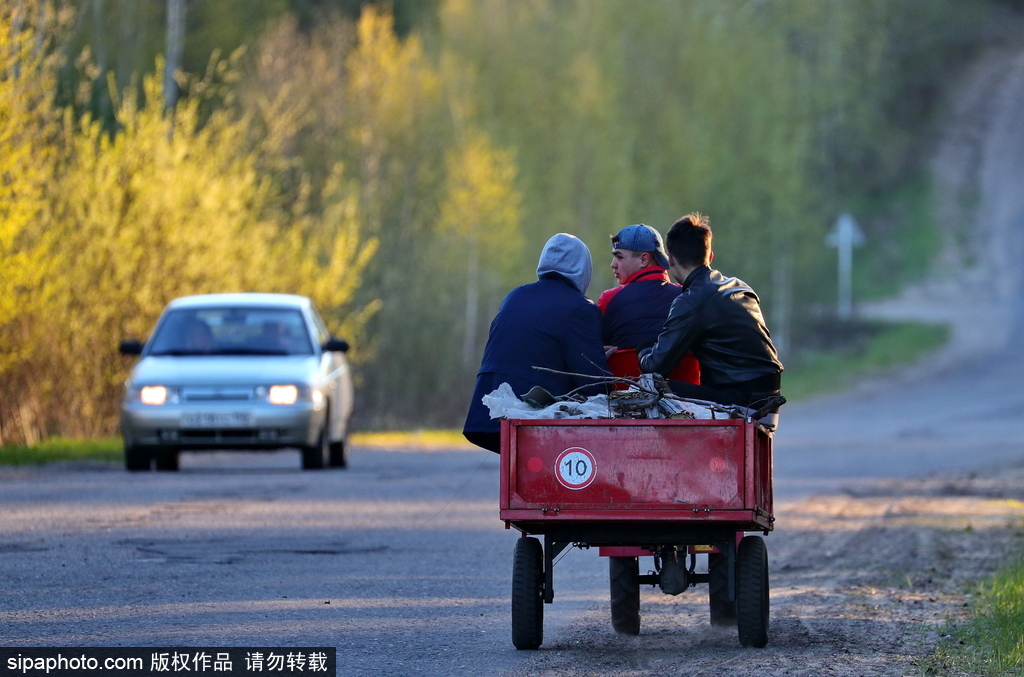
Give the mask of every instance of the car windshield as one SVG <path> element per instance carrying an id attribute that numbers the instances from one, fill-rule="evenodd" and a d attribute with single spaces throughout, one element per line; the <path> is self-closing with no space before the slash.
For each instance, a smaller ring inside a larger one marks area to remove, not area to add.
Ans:
<path id="1" fill-rule="evenodd" d="M 159 325 L 151 341 L 150 356 L 180 355 L 313 355 L 311 342 L 301 311 L 292 308 L 218 307 L 217 308 L 172 309 Z"/>

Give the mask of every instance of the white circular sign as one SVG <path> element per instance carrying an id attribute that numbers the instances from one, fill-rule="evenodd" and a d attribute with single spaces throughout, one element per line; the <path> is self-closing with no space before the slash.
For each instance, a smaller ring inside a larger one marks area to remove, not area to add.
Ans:
<path id="1" fill-rule="evenodd" d="M 596 461 L 592 453 L 585 449 L 578 447 L 573 447 L 565 450 L 558 456 L 555 466 L 555 475 L 559 482 L 567 488 L 575 490 L 586 488 L 595 479 L 597 470 Z"/>

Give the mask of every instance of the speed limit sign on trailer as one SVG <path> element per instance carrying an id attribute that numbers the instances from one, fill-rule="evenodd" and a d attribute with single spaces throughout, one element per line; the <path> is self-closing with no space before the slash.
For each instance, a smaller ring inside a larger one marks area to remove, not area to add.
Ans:
<path id="1" fill-rule="evenodd" d="M 582 489 L 591 484 L 596 476 L 597 470 L 596 459 L 590 451 L 580 447 L 572 447 L 563 451 L 557 458 L 555 466 L 555 476 L 560 483 L 567 488 L 575 490 Z"/>

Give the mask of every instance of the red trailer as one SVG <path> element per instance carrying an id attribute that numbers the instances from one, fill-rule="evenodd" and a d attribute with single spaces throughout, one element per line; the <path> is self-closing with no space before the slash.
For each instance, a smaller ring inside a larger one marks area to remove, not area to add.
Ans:
<path id="1" fill-rule="evenodd" d="M 773 529 L 772 480 L 772 432 L 752 419 L 733 418 L 716 420 L 576 419 L 501 421 L 500 518 L 521 533 L 513 557 L 512 638 L 517 649 L 537 649 L 543 641 L 543 604 L 553 602 L 553 561 L 567 547 L 599 547 L 601 555 L 609 557 L 612 623 L 620 633 L 639 634 L 639 589 L 642 584 L 658 585 L 667 594 L 677 594 L 699 583 L 709 583 L 711 623 L 737 626 L 741 645 L 763 647 L 768 641 L 769 584 L 767 551 L 762 537 L 745 532 L 767 533 Z M 656 573 L 640 576 L 638 557 L 654 556 Z M 695 572 L 697 553 L 708 554 L 708 573 Z"/>

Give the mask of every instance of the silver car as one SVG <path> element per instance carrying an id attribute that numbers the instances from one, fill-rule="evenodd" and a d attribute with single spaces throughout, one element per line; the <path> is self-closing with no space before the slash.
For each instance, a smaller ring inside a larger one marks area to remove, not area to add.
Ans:
<path id="1" fill-rule="evenodd" d="M 125 385 L 121 420 L 127 470 L 149 470 L 154 461 L 158 470 L 177 470 L 181 450 L 264 449 L 299 448 L 304 469 L 346 466 L 346 437 L 354 400 L 351 376 L 346 356 L 347 342 L 332 337 L 308 298 L 284 294 L 240 293 L 187 296 L 172 301 L 161 315 L 149 340 L 144 344 L 136 340 L 121 341 L 121 353 L 141 356 Z"/>

